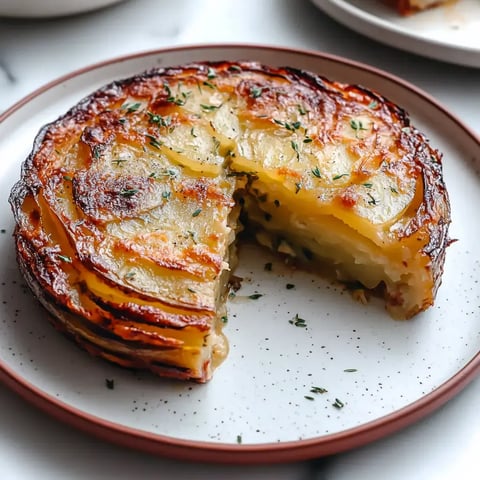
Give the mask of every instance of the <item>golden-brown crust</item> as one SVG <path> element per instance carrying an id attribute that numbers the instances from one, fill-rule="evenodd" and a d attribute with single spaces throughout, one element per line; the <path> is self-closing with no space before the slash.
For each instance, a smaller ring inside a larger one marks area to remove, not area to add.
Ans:
<path id="1" fill-rule="evenodd" d="M 202 210 L 223 211 L 223 222 L 234 204 L 235 179 L 218 180 L 213 173 L 220 143 L 213 135 L 213 151 L 203 172 L 203 160 L 187 168 L 200 169 L 197 174 L 187 177 L 162 169 L 148 174 L 138 164 L 121 170 L 126 160 L 116 151 L 126 145 L 134 152 L 149 152 L 149 161 L 159 152 L 183 154 L 166 142 L 174 130 L 199 121 L 200 113 L 183 108 L 192 90 L 215 88 L 221 98 L 239 98 L 238 117 L 267 129 L 283 129 L 297 133 L 299 122 L 288 123 L 295 110 L 305 123 L 304 145 L 290 142 L 298 158 L 308 142 L 320 149 L 345 136 L 345 127 L 352 126 L 347 151 L 356 161 L 345 184 L 336 181 L 344 175 L 307 179 L 293 163 L 276 168 L 286 185 L 315 189 L 334 195 L 323 203 L 338 204 L 347 216 L 361 206 L 367 219 L 376 201 L 358 188 L 379 173 L 397 183 L 391 190 L 406 197 L 413 184 L 417 194 L 406 208 L 405 220 L 383 229 L 379 243 L 391 241 L 420 243 L 432 284 L 431 295 L 405 315 L 410 316 L 430 305 L 441 280 L 450 219 L 448 198 L 442 175 L 441 156 L 411 124 L 405 111 L 375 92 L 363 87 L 334 82 L 318 75 L 291 68 L 272 68 L 254 63 L 215 62 L 159 69 L 109 84 L 90 95 L 56 121 L 42 128 L 35 140 L 33 150 L 24 163 L 20 181 L 13 187 L 10 199 L 16 222 L 15 237 L 18 261 L 30 287 L 56 318 L 55 323 L 89 351 L 123 365 L 147 368 L 164 375 L 205 381 L 210 376 L 208 359 L 198 371 L 159 361 L 142 350 L 182 349 L 183 341 L 173 331 L 211 332 L 215 327 L 217 294 L 211 288 L 225 269 L 223 236 L 212 231 L 198 242 L 192 231 L 173 243 L 168 231 L 144 231 L 113 238 L 108 228 L 128 228 L 129 223 L 166 209 L 166 200 L 192 207 L 187 217 L 196 218 Z M 120 278 L 119 269 L 141 264 L 145 278 L 153 272 L 173 274 L 208 290 L 189 289 L 184 295 L 171 296 L 162 289 L 136 287 L 128 272 Z M 206 115 L 221 104 L 199 105 Z M 391 295 L 390 304 L 403 303 L 400 293 Z M 372 126 L 367 129 L 358 118 L 370 118 Z M 118 264 L 116 256 L 127 259 Z M 214 127 L 205 121 L 205 129 Z"/>

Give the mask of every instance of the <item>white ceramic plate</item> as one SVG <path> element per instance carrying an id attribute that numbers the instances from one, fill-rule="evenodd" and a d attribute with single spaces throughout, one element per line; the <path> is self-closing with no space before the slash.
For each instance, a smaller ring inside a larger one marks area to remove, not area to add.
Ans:
<path id="1" fill-rule="evenodd" d="M 447 62 L 480 68 L 480 2 L 476 0 L 462 0 L 437 9 L 433 9 L 406 17 L 401 16 L 383 0 L 312 0 L 317 6 L 339 22 L 352 29 L 373 39 L 395 47 L 421 55 Z"/>
<path id="2" fill-rule="evenodd" d="M 64 16 L 77 14 L 87 12 L 106 7 L 124 0 L 121 0 L 28 0 L 0 0 L 0 16 L 27 18 L 40 18 Z"/>
<path id="3" fill-rule="evenodd" d="M 0 117 L 0 205 L 0 254 L 3 260 L 0 272 L 0 377 L 12 388 L 49 413 L 76 426 L 113 441 L 154 452 L 194 460 L 264 462 L 296 460 L 338 452 L 371 441 L 407 425 L 436 408 L 461 389 L 480 367 L 480 248 L 480 225 L 472 206 L 480 204 L 480 144 L 476 136 L 426 94 L 395 77 L 372 68 L 328 55 L 268 47 L 218 45 L 177 48 L 140 54 L 100 64 L 66 76 L 37 91 Z M 259 248 L 245 247 L 241 252 L 238 274 L 246 279 L 235 300 L 230 302 L 229 322 L 225 329 L 231 344 L 231 353 L 209 384 L 203 385 L 170 381 L 124 370 L 89 356 L 60 335 L 50 325 L 45 314 L 22 283 L 15 261 L 12 234 L 13 222 L 7 200 L 11 186 L 19 178 L 21 162 L 30 151 L 36 131 L 102 84 L 157 66 L 181 64 L 192 60 L 225 60 L 252 59 L 272 65 L 287 65 L 311 70 L 340 81 L 360 83 L 377 90 L 410 111 L 414 121 L 445 154 L 445 178 L 450 191 L 453 215 L 452 236 L 460 240 L 449 247 L 444 277 L 435 307 L 411 321 L 397 322 L 388 317 L 381 302 L 374 301 L 365 306 L 354 302 L 346 292 L 313 275 L 288 269 Z M 297 314 L 306 321 L 307 328 L 293 326 L 289 321 Z M 264 295 L 256 301 L 246 298 L 255 291 Z M 311 393 L 313 386 L 327 389 L 326 393 Z M 273 261 L 272 273 L 264 270 L 264 263 Z M 114 389 L 107 388 L 106 379 L 114 381 Z"/>

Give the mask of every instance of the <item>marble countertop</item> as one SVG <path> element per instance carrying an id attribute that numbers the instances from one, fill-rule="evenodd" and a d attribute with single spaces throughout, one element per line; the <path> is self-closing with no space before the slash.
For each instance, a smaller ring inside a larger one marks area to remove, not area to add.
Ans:
<path id="1" fill-rule="evenodd" d="M 441 63 L 387 47 L 352 32 L 325 16 L 309 0 L 244 0 L 236 2 L 232 0 L 130 0 L 99 11 L 61 19 L 29 20 L 0 18 L 0 112 L 40 86 L 68 72 L 99 61 L 125 54 L 176 45 L 229 42 L 258 43 L 318 50 L 346 57 L 384 69 L 409 81 L 429 92 L 480 135 L 480 70 Z M 356 450 L 315 461 L 284 465 L 233 467 L 186 463 L 161 458 L 115 446 L 91 437 L 49 418 L 0 384 L 0 479 L 127 479 L 136 478 L 219 479 L 298 480 L 387 478 L 391 479 L 480 479 L 480 458 L 477 451 L 480 440 L 480 418 L 477 405 L 480 394 L 480 377 L 456 397 L 427 418 L 385 439 Z"/>

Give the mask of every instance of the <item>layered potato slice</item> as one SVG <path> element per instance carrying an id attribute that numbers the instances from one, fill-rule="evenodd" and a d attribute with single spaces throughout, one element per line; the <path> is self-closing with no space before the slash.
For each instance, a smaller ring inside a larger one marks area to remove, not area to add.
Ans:
<path id="1" fill-rule="evenodd" d="M 389 312 L 396 318 L 408 318 L 431 306 L 441 279 L 450 218 L 448 198 L 443 182 L 440 155 L 411 124 L 405 112 L 378 94 L 361 87 L 332 82 L 317 75 L 289 68 L 270 68 L 254 63 L 218 62 L 155 70 L 113 83 L 92 94 L 59 119 L 42 129 L 22 170 L 21 180 L 13 188 L 10 199 L 16 220 L 15 239 L 19 265 L 34 293 L 51 313 L 55 325 L 91 353 L 124 366 L 148 369 L 160 375 L 205 382 L 227 354 L 228 344 L 222 333 L 229 276 L 235 266 L 235 238 L 244 226 L 262 245 L 315 269 L 327 269 L 336 279 L 384 294 Z"/>

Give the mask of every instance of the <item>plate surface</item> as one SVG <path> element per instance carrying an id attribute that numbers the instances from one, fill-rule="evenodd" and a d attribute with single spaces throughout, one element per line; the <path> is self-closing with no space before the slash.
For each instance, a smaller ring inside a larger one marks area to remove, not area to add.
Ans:
<path id="1" fill-rule="evenodd" d="M 81 70 L 52 83 L 32 94 L 0 117 L 0 153 L 2 168 L 0 175 L 0 253 L 3 259 L 0 275 L 0 376 L 9 386 L 47 412 L 82 429 L 112 441 L 153 452 L 191 460 L 259 462 L 291 461 L 339 452 L 382 437 L 422 417 L 446 401 L 471 380 L 480 367 L 480 248 L 480 223 L 471 221 L 475 216 L 472 206 L 480 204 L 480 142 L 471 131 L 423 92 L 396 77 L 363 65 L 319 53 L 258 46 L 204 46 L 167 49 L 118 59 Z M 90 357 L 56 332 L 23 283 L 16 266 L 12 237 L 13 221 L 8 204 L 9 189 L 19 177 L 21 161 L 29 154 L 34 136 L 43 124 L 52 120 L 99 86 L 153 67 L 180 64 L 193 60 L 255 60 L 275 66 L 287 65 L 311 70 L 336 80 L 361 84 L 377 90 L 412 113 L 412 120 L 444 154 L 445 179 L 450 192 L 453 218 L 451 237 L 460 239 L 449 247 L 444 276 L 435 307 L 407 322 L 395 322 L 385 313 L 382 303 L 374 300 L 362 306 L 340 288 L 316 276 L 289 269 L 260 249 L 249 245 L 241 247 L 238 275 L 244 278 L 241 290 L 229 305 L 229 321 L 225 329 L 231 345 L 230 354 L 208 385 L 174 382 L 125 370 Z M 297 314 L 307 325 L 299 328 L 290 322 Z M 264 295 L 256 300 L 247 298 L 252 292 Z M 273 262 L 272 272 L 263 269 L 266 262 Z"/>
<path id="2" fill-rule="evenodd" d="M 386 44 L 414 53 L 436 59 L 461 65 L 480 68 L 480 2 L 476 0 L 461 0 L 437 9 L 433 9 L 405 17 L 400 15 L 383 0 L 312 0 L 314 4 L 337 21 L 358 32 Z"/>

